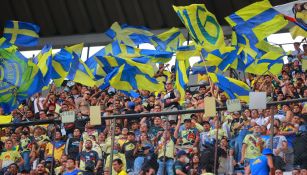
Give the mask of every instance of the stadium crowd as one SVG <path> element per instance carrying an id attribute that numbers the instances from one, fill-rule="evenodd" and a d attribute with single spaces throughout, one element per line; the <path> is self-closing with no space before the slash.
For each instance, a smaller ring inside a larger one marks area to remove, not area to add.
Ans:
<path id="1" fill-rule="evenodd" d="M 11 113 L 14 123 L 25 121 L 34 121 L 48 119 L 59 119 L 63 111 L 75 111 L 76 119 L 75 123 L 61 124 L 46 124 L 31 126 L 2 128 L 1 132 L 0 157 L 0 174 L 11 175 L 21 174 L 44 175 L 52 172 L 57 175 L 96 174 L 110 174 L 109 167 L 112 162 L 112 174 L 173 175 L 196 175 L 210 173 L 216 168 L 219 174 L 269 174 L 282 174 L 286 172 L 290 172 L 295 175 L 307 175 L 307 124 L 307 103 L 297 103 L 286 105 L 279 105 L 263 110 L 252 110 L 246 109 L 241 112 L 232 112 L 222 111 L 220 117 L 208 117 L 201 113 L 132 119 L 128 118 L 116 120 L 114 148 L 111 147 L 111 120 L 102 120 L 102 125 L 93 126 L 81 119 L 89 118 L 90 106 L 100 106 L 102 117 L 118 114 L 127 114 L 170 111 L 181 109 L 203 109 L 205 96 L 214 96 L 218 106 L 226 106 L 227 95 L 213 84 L 200 86 L 195 90 L 186 90 L 184 105 L 179 104 L 180 94 L 173 86 L 174 72 L 168 72 L 162 64 L 155 77 L 168 78 L 165 87 L 165 92 L 157 94 L 139 90 L 139 97 L 132 98 L 111 88 L 103 91 L 96 87 L 91 88 L 72 82 L 65 83 L 61 89 L 57 89 L 52 85 L 46 97 L 39 93 L 26 101 L 22 106 Z M 303 45 L 302 51 L 299 43 L 294 43 L 295 50 L 289 57 L 289 63 L 284 65 L 282 72 L 279 76 L 268 75 L 256 76 L 249 74 L 244 81 L 255 91 L 267 92 L 267 101 L 279 101 L 291 99 L 307 98 L 307 87 L 306 72 L 302 70 L 302 60 L 307 58 L 307 44 Z M 270 149 L 270 127 L 274 127 L 273 150 Z M 204 74 L 199 82 L 210 82 Z M 215 149 L 217 149 L 218 163 L 214 164 Z M 274 116 L 274 126 L 270 126 L 270 120 Z M 111 163 L 110 156 L 113 151 L 113 160 Z M 3 109 L 0 108 L 0 114 L 3 115 Z M 216 142 L 219 148 L 214 148 Z"/>

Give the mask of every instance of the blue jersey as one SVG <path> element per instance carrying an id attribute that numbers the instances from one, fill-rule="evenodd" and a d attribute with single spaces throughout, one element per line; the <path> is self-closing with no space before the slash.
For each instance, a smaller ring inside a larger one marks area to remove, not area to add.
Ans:
<path id="1" fill-rule="evenodd" d="M 254 159 L 251 159 L 250 162 L 250 166 L 251 174 L 254 175 L 269 175 L 269 171 L 270 171 L 269 169 L 267 157 L 264 155 L 262 155 Z"/>
<path id="2" fill-rule="evenodd" d="M 79 172 L 82 172 L 80 170 L 76 169 L 74 171 L 70 172 L 65 172 L 64 175 L 78 175 Z"/>

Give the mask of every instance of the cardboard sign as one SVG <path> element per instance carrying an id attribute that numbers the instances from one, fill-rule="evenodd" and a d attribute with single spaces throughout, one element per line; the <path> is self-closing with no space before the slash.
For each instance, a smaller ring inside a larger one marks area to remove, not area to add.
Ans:
<path id="1" fill-rule="evenodd" d="M 241 111 L 241 104 L 239 99 L 234 99 L 230 100 L 230 99 L 226 101 L 227 110 L 228 112 L 232 112 Z"/>
<path id="2" fill-rule="evenodd" d="M 90 106 L 90 125 L 101 125 L 101 110 L 100 106 Z"/>
<path id="3" fill-rule="evenodd" d="M 60 114 L 62 122 L 63 123 L 74 123 L 75 121 L 75 111 L 67 111 L 63 112 Z"/>
<path id="4" fill-rule="evenodd" d="M 249 95 L 249 109 L 266 109 L 266 92 L 250 92 Z"/>
<path id="5" fill-rule="evenodd" d="M 302 70 L 305 71 L 307 70 L 307 60 L 303 59 L 302 60 Z"/>
<path id="6" fill-rule="evenodd" d="M 216 102 L 214 97 L 207 97 L 204 99 L 204 103 L 205 109 L 204 107 L 205 112 L 205 116 L 207 117 L 211 117 L 216 116 Z"/>

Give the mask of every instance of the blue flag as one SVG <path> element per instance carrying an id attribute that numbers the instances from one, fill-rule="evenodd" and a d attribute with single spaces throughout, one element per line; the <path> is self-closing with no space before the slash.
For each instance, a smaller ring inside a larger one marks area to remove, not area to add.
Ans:
<path id="1" fill-rule="evenodd" d="M 6 21 L 3 35 L 9 42 L 18 46 L 22 46 L 27 47 L 36 46 L 38 43 L 39 36 L 38 34 L 40 30 L 40 27 L 34 24 L 25 22 L 15 21 Z"/>

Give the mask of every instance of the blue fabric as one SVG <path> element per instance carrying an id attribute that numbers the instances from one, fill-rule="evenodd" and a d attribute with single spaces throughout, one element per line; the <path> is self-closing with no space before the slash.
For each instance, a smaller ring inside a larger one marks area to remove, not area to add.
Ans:
<path id="1" fill-rule="evenodd" d="M 142 156 L 140 156 L 136 158 L 134 162 L 134 168 L 133 169 L 136 174 L 139 174 L 142 168 L 143 163 L 144 161 L 144 157 Z M 128 167 L 128 161 L 127 163 L 127 169 Z"/>
<path id="2" fill-rule="evenodd" d="M 174 175 L 174 168 L 173 170 L 174 161 L 171 159 L 170 159 L 166 161 L 166 174 L 169 175 Z M 157 174 L 158 175 L 163 175 L 164 173 L 163 174 L 164 169 L 164 165 L 163 161 L 158 160 L 159 168 Z"/>
<path id="3" fill-rule="evenodd" d="M 21 167 L 20 169 L 22 170 L 20 171 L 25 170 L 29 172 L 31 170 L 30 157 L 30 151 L 25 151 L 21 153 L 21 155 L 24 161 L 24 163 Z"/>
<path id="4" fill-rule="evenodd" d="M 267 164 L 268 161 L 266 156 L 264 155 L 262 155 L 254 159 L 252 159 L 250 160 L 250 164 L 251 174 L 254 175 L 269 175 L 270 170 L 269 169 L 268 165 Z"/>
<path id="5" fill-rule="evenodd" d="M 253 17 L 246 21 L 244 21 L 241 17 L 236 14 L 235 13 L 229 16 L 231 20 L 232 20 L 237 24 L 234 28 L 235 31 L 240 34 L 244 34 L 247 36 L 251 43 L 257 43 L 258 41 L 258 39 L 252 29 L 261 24 L 267 21 L 269 21 L 273 19 L 277 14 L 278 16 L 278 12 L 272 8 L 269 9 Z"/>

